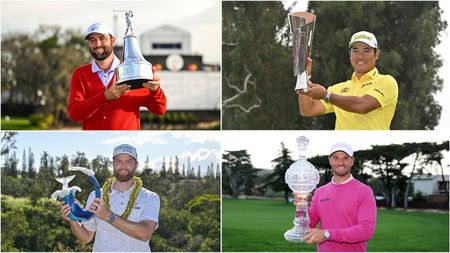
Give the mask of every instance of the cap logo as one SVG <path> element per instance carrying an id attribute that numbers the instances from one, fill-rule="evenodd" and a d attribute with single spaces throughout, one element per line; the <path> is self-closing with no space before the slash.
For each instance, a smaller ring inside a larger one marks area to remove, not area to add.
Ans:
<path id="1" fill-rule="evenodd" d="M 366 39 L 371 41 L 372 39 L 372 38 L 366 35 L 362 34 L 354 36 L 353 41 L 357 40 L 358 39 Z"/>
<path id="2" fill-rule="evenodd" d="M 90 30 L 92 31 L 96 29 L 97 27 L 98 29 L 98 25 L 96 24 L 93 26 L 92 26 Z"/>

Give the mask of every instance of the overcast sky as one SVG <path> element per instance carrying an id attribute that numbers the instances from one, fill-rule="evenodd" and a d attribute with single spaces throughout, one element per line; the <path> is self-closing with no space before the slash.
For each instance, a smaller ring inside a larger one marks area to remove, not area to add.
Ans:
<path id="1" fill-rule="evenodd" d="M 134 14 L 132 21 L 134 32 L 138 37 L 147 30 L 166 24 L 173 25 L 191 33 L 192 47 L 192 53 L 203 54 L 205 63 L 220 63 L 221 47 L 221 5 L 219 1 L 208 1 L 204 0 L 190 1 L 68 1 L 5 1 L 1 0 L 1 33 L 3 34 L 14 31 L 34 32 L 40 24 L 59 25 L 64 28 L 73 28 L 78 29 L 84 33 L 90 24 L 97 22 L 104 22 L 113 26 L 113 10 L 131 9 Z M 119 12 L 118 17 L 118 38 L 122 37 L 126 28 L 125 15 Z"/>
<path id="2" fill-rule="evenodd" d="M 39 167 L 41 154 L 46 150 L 52 157 L 67 155 L 71 158 L 77 151 L 84 152 L 90 161 L 98 155 L 111 158 L 114 147 L 124 143 L 135 146 L 137 150 L 139 163 L 139 167 L 142 168 L 148 155 L 151 168 L 159 170 L 164 155 L 167 168 L 171 156 L 174 163 L 175 156 L 178 156 L 181 170 L 183 163 L 187 165 L 187 158 L 190 157 L 191 167 L 194 167 L 196 173 L 199 165 L 206 171 L 207 166 L 214 162 L 214 171 L 221 158 L 220 153 L 220 131 L 106 131 L 20 131 L 16 137 L 16 155 L 18 159 L 22 160 L 23 150 L 27 152 L 30 147 L 35 156 L 35 168 Z M 20 170 L 22 166 L 21 160 L 18 164 Z M 2 165 L 4 158 L 2 155 Z"/>
<path id="3" fill-rule="evenodd" d="M 340 141 L 344 141 L 348 143 L 353 147 L 354 151 L 361 150 L 370 149 L 372 145 L 378 145 L 401 144 L 409 142 L 434 142 L 441 143 L 448 140 L 448 131 L 222 131 L 221 136 L 221 146 L 223 151 L 240 150 L 246 149 L 251 156 L 251 161 L 256 168 L 273 169 L 271 161 L 278 156 L 282 141 L 291 152 L 291 157 L 296 161 L 299 156 L 296 139 L 302 135 L 310 139 L 307 151 L 307 157 L 311 157 L 317 155 L 327 155 L 332 144 Z M 448 166 L 450 162 L 449 152 L 446 152 L 444 163 L 448 175 L 449 171 Z"/>

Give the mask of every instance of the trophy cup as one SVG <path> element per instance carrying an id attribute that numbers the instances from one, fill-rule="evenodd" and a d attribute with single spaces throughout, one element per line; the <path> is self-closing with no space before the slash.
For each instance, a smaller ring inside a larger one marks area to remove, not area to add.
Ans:
<path id="1" fill-rule="evenodd" d="M 115 70 L 116 74 L 116 85 L 126 84 L 131 85 L 131 89 L 135 89 L 142 88 L 142 84 L 150 80 L 153 80 L 152 64 L 145 60 L 139 48 L 137 39 L 133 32 L 131 17 L 133 17 L 133 12 L 130 10 L 119 10 L 119 12 L 125 12 L 127 28 L 124 37 L 123 52 L 122 63 L 118 65 Z"/>
<path id="2" fill-rule="evenodd" d="M 295 89 L 296 92 L 302 92 L 306 93 L 308 90 L 308 82 L 309 78 L 307 72 L 307 59 L 309 56 L 311 51 L 316 18 L 314 14 L 307 12 L 296 12 L 288 14 L 289 20 L 290 30 L 292 34 L 293 50 L 293 54 L 294 76 L 297 76 L 297 79 Z"/>
<path id="3" fill-rule="evenodd" d="M 309 192 L 313 191 L 320 179 L 318 172 L 311 163 L 306 160 L 306 151 L 309 140 L 306 137 L 302 136 L 297 139 L 297 144 L 299 149 L 300 155 L 299 159 L 292 164 L 286 172 L 285 177 L 285 181 L 293 192 L 299 194 L 302 200 L 296 207 L 296 214 L 293 223 L 294 227 L 285 232 L 284 234 L 285 240 L 298 243 L 303 241 L 303 237 L 305 233 L 309 228 L 309 224 L 310 222 L 308 212 L 308 203 L 306 199 Z"/>

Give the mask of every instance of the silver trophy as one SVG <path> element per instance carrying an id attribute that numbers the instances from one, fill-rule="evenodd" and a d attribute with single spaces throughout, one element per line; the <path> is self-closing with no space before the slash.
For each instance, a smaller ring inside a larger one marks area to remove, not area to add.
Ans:
<path id="1" fill-rule="evenodd" d="M 313 165 L 306 160 L 306 151 L 309 140 L 306 137 L 302 136 L 297 139 L 297 144 L 299 149 L 300 155 L 299 159 L 292 164 L 286 172 L 285 177 L 285 181 L 293 192 L 299 194 L 302 200 L 296 207 L 296 214 L 293 223 L 294 227 L 285 232 L 284 236 L 287 241 L 295 242 L 298 243 L 303 241 L 303 236 L 309 228 L 309 224 L 310 222 L 308 212 L 308 206 L 307 197 L 308 193 L 315 189 L 316 185 L 319 183 L 320 177 L 318 172 Z"/>
<path id="2" fill-rule="evenodd" d="M 316 18 L 314 14 L 307 12 L 295 12 L 288 14 L 290 29 L 292 35 L 293 49 L 293 54 L 294 76 L 297 76 L 297 79 L 295 89 L 296 92 L 307 92 L 308 88 L 308 82 L 309 78 L 307 72 L 307 59 L 309 56 L 311 51 Z"/>
<path id="3" fill-rule="evenodd" d="M 131 17 L 133 17 L 133 12 L 130 10 L 121 11 L 119 12 L 125 12 L 127 28 L 124 37 L 123 52 L 122 63 L 118 65 L 115 71 L 116 73 L 116 85 L 125 84 L 131 85 L 131 89 L 135 89 L 142 88 L 142 84 L 150 80 L 153 80 L 152 64 L 145 60 L 139 48 L 137 39 L 133 32 Z"/>

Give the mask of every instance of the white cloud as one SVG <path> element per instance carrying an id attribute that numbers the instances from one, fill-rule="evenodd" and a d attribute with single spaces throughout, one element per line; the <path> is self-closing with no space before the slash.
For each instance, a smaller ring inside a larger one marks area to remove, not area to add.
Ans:
<path id="1" fill-rule="evenodd" d="M 143 131 L 139 132 L 135 132 L 122 134 L 118 133 L 119 135 L 120 136 L 113 137 L 106 139 L 101 143 L 106 144 L 111 144 L 118 145 L 124 143 L 126 143 L 132 145 L 141 146 L 148 143 L 151 144 L 168 144 L 169 142 L 167 139 L 166 132 L 157 132 L 159 131 L 152 132 L 146 131 Z"/>
<path id="2" fill-rule="evenodd" d="M 187 170 L 188 162 L 188 158 L 190 158 L 190 167 L 193 167 L 196 173 L 199 166 L 200 166 L 202 174 L 206 173 L 207 167 L 213 163 L 213 168 L 215 172 L 216 167 L 220 160 L 220 151 L 218 150 L 201 148 L 194 151 L 194 154 L 190 151 L 184 151 L 180 154 L 176 154 L 171 156 L 165 156 L 166 169 L 170 168 L 169 167 L 170 157 L 172 157 L 172 163 L 176 162 L 175 161 L 175 156 L 177 156 L 179 160 L 179 167 L 180 173 L 184 165 Z M 158 172 L 160 170 L 163 158 L 164 157 L 159 157 L 150 162 L 150 167 Z"/>
<path id="3" fill-rule="evenodd" d="M 220 136 L 221 136 L 219 131 L 177 131 L 172 133 L 173 138 L 175 139 L 179 139 L 187 142 L 194 143 L 204 143 L 209 141 L 213 141 L 220 142 Z"/>

